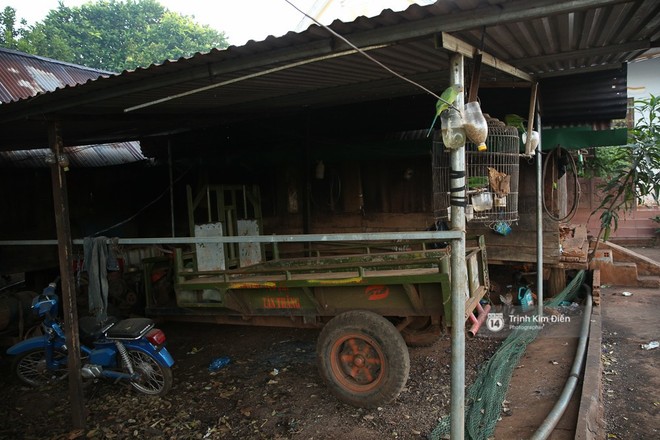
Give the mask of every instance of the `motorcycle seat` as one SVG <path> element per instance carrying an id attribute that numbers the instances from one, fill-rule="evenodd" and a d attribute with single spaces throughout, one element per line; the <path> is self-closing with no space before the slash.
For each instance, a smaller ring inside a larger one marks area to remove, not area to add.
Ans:
<path id="1" fill-rule="evenodd" d="M 104 322 L 99 322 L 96 317 L 88 316 L 79 318 L 80 340 L 88 342 L 100 338 L 106 330 L 117 322 L 117 318 L 113 317 L 108 317 Z"/>
<path id="2" fill-rule="evenodd" d="M 154 321 L 148 318 L 128 318 L 130 319 L 125 319 L 117 323 L 108 330 L 106 334 L 108 338 L 115 339 L 121 339 L 132 340 L 137 339 L 153 328 L 155 324 Z"/>

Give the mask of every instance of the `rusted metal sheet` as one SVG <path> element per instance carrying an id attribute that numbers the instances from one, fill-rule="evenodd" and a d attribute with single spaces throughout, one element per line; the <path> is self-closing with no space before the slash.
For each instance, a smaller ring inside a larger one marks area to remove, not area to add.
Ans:
<path id="1" fill-rule="evenodd" d="M 114 74 L 109 72 L 71 64 L 7 49 L 0 48 L 0 103 L 8 103 L 33 97 L 40 94 L 78 85 Z M 122 142 L 105 144 L 64 147 L 64 152 L 72 167 L 97 167 L 123 164 L 146 160 L 142 153 L 138 142 Z M 14 151 L 0 151 L 0 166 L 25 168 L 48 167 L 48 158 L 52 156 L 49 148 L 39 148 L 30 150 Z"/>
<path id="2" fill-rule="evenodd" d="M 109 72 L 85 67 L 7 49 L 0 48 L 0 102 L 7 103 L 31 97 L 44 92 L 49 92 L 69 86 L 73 86 L 103 77 L 107 77 L 114 74 Z"/>
<path id="3" fill-rule="evenodd" d="M 147 159 L 142 153 L 139 142 L 120 142 L 120 143 L 64 147 L 64 153 L 67 157 L 71 167 L 99 167 L 126 164 L 138 161 L 146 161 Z M 49 148 L 42 149 L 7 151 L 0 151 L 0 167 L 31 168 L 43 168 L 48 167 L 48 158 L 52 156 Z"/>
<path id="4" fill-rule="evenodd" d="M 659 31 L 660 2 L 656 0 L 553 2 L 541 0 L 475 0 L 471 1 L 439 2 L 428 6 L 413 5 L 402 12 L 384 11 L 378 16 L 347 22 L 335 21 L 329 26 L 404 76 L 415 79 L 432 90 L 442 90 L 447 84 L 437 73 L 447 68 L 447 54 L 438 49 L 433 37 L 439 32 L 445 32 L 536 78 L 618 68 L 649 50 Z M 91 114 L 102 111 L 123 114 L 126 109 L 140 107 L 140 112 L 161 115 L 208 111 L 251 118 L 263 111 L 349 104 L 354 102 L 420 94 L 420 90 L 398 79 L 363 56 L 344 49 L 344 45 L 333 40 L 326 30 L 314 25 L 305 31 L 231 47 L 143 68 L 98 80 L 80 87 L 61 90 L 48 103 L 58 101 L 54 107 L 75 106 L 79 114 Z M 511 77 L 484 65 L 481 84 L 513 82 Z M 31 115 L 42 111 L 42 107 L 31 109 L 32 103 L 17 102 L 11 110 Z M 0 107 L 0 120 L 14 121 L 16 114 Z M 589 107 L 608 107 L 611 101 L 605 96 Z M 578 123 L 583 114 L 564 111 L 564 115 Z"/>

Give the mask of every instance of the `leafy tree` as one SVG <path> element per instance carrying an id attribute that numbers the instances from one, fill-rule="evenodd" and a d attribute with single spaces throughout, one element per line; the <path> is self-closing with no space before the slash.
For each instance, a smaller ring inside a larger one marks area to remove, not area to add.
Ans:
<path id="1" fill-rule="evenodd" d="M 61 1 L 57 8 L 49 12 L 46 18 L 28 29 L 21 38 L 19 48 L 30 53 L 99 69 L 118 72 L 143 67 L 169 59 L 190 56 L 197 52 L 206 52 L 214 48 L 227 48 L 225 35 L 207 26 L 194 23 L 191 18 L 167 10 L 155 0 L 100 0 L 94 3 L 89 2 L 79 7 L 65 7 Z"/>
<path id="2" fill-rule="evenodd" d="M 600 188 L 605 195 L 600 204 L 592 213 L 603 210 L 600 217 L 601 223 L 601 228 L 598 234 L 596 248 L 601 237 L 606 241 L 613 230 L 618 229 L 619 211 L 631 209 L 637 203 L 641 203 L 644 198 L 651 197 L 657 202 L 660 198 L 660 97 L 651 95 L 649 99 L 635 101 L 635 111 L 641 115 L 629 133 L 629 141 L 626 147 L 609 150 L 607 173 L 609 178 Z"/>
<path id="3" fill-rule="evenodd" d="M 24 32 L 24 29 L 16 27 L 16 11 L 12 7 L 6 6 L 4 11 L 0 11 L 0 46 L 10 49 L 19 50 L 18 41 Z M 26 26 L 26 21 L 22 19 L 21 25 Z"/>

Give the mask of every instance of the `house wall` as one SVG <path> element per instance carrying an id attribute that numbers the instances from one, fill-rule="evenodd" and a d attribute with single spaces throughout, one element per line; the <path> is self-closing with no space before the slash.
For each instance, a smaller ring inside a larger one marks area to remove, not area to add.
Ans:
<path id="1" fill-rule="evenodd" d="M 633 244 L 646 245 L 657 243 L 659 224 L 650 219 L 660 215 L 660 206 L 656 205 L 649 206 L 637 206 L 629 211 L 621 212 L 617 229 L 611 233 L 610 240 L 623 244 Z M 652 58 L 628 63 L 628 98 L 638 99 L 646 99 L 651 95 L 660 96 L 660 58 Z M 594 237 L 598 235 L 600 227 L 600 215 L 602 211 L 591 214 L 599 205 L 603 195 L 598 191 L 598 187 L 602 182 L 598 179 L 580 179 L 581 193 L 578 211 L 571 221 L 573 223 L 585 224 L 589 235 Z M 636 119 L 640 117 L 639 113 L 635 115 Z"/>
<path id="2" fill-rule="evenodd" d="M 286 165 L 286 161 L 257 169 L 235 164 L 209 163 L 194 166 L 177 182 L 174 196 L 175 212 L 175 227 L 177 236 L 189 236 L 186 194 L 185 187 L 199 188 L 200 182 L 215 184 L 257 184 L 261 193 L 264 234 L 338 233 L 347 232 L 387 232 L 425 230 L 433 224 L 431 160 L 429 155 L 412 155 L 407 157 L 366 160 L 338 160 L 324 161 L 322 176 L 316 174 L 318 162 L 310 159 L 307 164 L 296 162 Z M 137 165 L 88 169 L 73 169 L 67 173 L 72 234 L 74 238 L 82 238 L 134 216 L 133 220 L 101 234 L 112 237 L 163 237 L 171 235 L 167 167 L 146 167 Z M 28 170 L 22 169 L 2 173 L 0 180 L 0 195 L 17 207 L 1 217 L 0 239 L 55 239 L 55 230 L 50 173 L 48 169 Z M 485 234 L 490 262 L 536 263 L 536 219 L 535 164 L 524 160 L 520 162 L 519 221 L 512 224 L 512 232 L 506 237 L 496 234 L 489 226 L 472 222 L 468 223 L 468 235 Z M 32 266 L 57 265 L 57 257 L 53 247 L 43 247 L 37 252 L 17 253 L 19 248 L 2 247 L 0 251 L 0 265 L 2 272 L 21 271 Z M 546 217 L 544 221 L 544 262 L 550 265 L 558 263 L 559 255 L 559 226 Z M 182 172 L 178 165 L 175 178 Z"/>
<path id="3" fill-rule="evenodd" d="M 169 197 L 162 197 L 148 207 L 168 186 L 168 176 L 166 167 L 148 168 L 137 165 L 81 169 L 72 168 L 67 174 L 67 182 L 71 232 L 74 239 L 92 235 L 133 216 L 134 220 L 99 234 L 104 236 L 137 237 L 154 237 L 170 235 Z M 4 204 L 0 218 L 0 240 L 56 240 L 55 219 L 53 215 L 53 203 L 51 175 L 50 170 L 45 168 L 29 169 L 4 168 L 0 174 L 0 199 Z M 6 274 L 56 267 L 58 263 L 57 248 L 51 245 L 28 246 L 0 246 L 0 274 Z M 185 196 L 183 192 L 175 198 L 179 203 L 179 209 L 185 209 Z M 75 254 L 82 250 L 74 247 Z M 186 217 L 181 215 L 181 221 Z"/>
<path id="4" fill-rule="evenodd" d="M 658 235 L 656 231 L 660 228 L 659 224 L 650 219 L 656 216 L 660 216 L 660 206 L 637 206 L 632 210 L 619 213 L 618 228 L 611 233 L 610 240 L 622 244 L 652 245 L 657 242 Z M 585 179 L 580 179 L 581 195 L 578 210 L 571 220 L 572 223 L 586 224 L 589 236 L 597 237 L 600 227 L 600 215 L 602 211 L 591 214 L 599 206 L 603 195 L 598 189 L 601 183 L 600 179 Z"/>
<path id="5" fill-rule="evenodd" d="M 655 96 L 660 96 L 660 76 L 658 72 L 660 72 L 660 57 L 629 63 L 628 68 L 628 97 L 636 99 L 648 98 L 651 94 Z"/>

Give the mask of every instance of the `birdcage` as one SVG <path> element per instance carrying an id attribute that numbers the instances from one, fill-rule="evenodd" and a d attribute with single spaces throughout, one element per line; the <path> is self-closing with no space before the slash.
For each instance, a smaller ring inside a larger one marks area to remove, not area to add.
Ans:
<path id="1" fill-rule="evenodd" d="M 465 178 L 467 202 L 466 209 L 466 222 L 480 222 L 491 226 L 498 222 L 509 224 L 518 221 L 519 146 L 518 129 L 489 121 L 489 133 L 486 142 L 488 149 L 480 152 L 474 143 L 466 142 L 466 174 Z M 450 221 L 450 151 L 445 148 L 441 136 L 435 135 L 433 143 L 433 167 L 434 213 L 436 221 Z"/>

